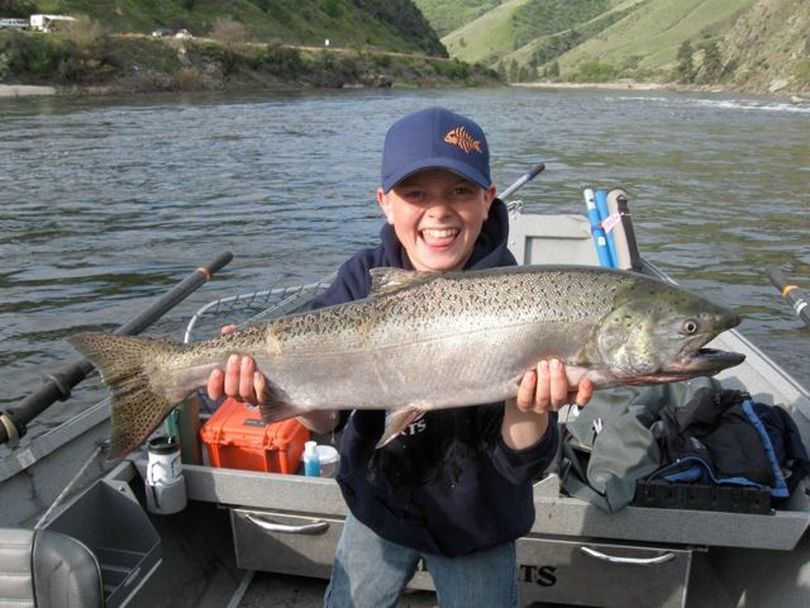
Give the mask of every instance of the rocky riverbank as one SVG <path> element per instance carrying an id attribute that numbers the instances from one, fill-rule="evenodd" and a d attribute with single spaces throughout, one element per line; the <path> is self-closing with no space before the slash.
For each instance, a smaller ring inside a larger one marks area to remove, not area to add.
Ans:
<path id="1" fill-rule="evenodd" d="M 33 96 L 44 95 L 51 95 L 56 94 L 57 90 L 54 86 L 23 85 L 11 84 L 0 84 L 0 98 L 11 97 Z"/>

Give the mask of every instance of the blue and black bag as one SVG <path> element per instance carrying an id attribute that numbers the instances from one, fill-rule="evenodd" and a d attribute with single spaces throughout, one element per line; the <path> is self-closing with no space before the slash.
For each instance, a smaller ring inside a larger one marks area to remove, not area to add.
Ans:
<path id="1" fill-rule="evenodd" d="M 572 421 L 561 420 L 565 427 L 560 474 L 564 491 L 613 513 L 632 503 L 639 506 L 769 513 L 773 507 L 781 507 L 804 476 L 810 473 L 810 462 L 794 421 L 783 408 L 754 402 L 746 392 L 723 389 L 714 379 L 698 378 L 688 382 L 645 387 L 641 390 L 624 387 L 598 393 L 589 405 Z"/>
<path id="2" fill-rule="evenodd" d="M 810 472 L 810 463 L 795 423 L 787 412 L 780 407 L 754 402 L 746 392 L 732 390 L 717 390 L 705 388 L 697 392 L 691 400 L 682 407 L 668 405 L 662 409 L 659 441 L 662 457 L 662 466 L 649 476 L 649 480 L 659 479 L 672 483 L 684 482 L 766 489 L 775 500 L 787 499 L 802 477 Z"/>

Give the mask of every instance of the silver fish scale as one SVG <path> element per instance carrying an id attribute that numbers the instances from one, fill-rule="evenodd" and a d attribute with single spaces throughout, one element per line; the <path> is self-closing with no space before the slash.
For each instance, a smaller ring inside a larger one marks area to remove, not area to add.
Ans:
<path id="1" fill-rule="evenodd" d="M 615 294 L 636 281 L 629 275 L 571 269 L 543 270 L 520 269 L 509 271 L 437 275 L 412 286 L 362 301 L 276 320 L 266 326 L 266 348 L 261 353 L 254 349 L 259 366 L 300 408 L 323 407 L 323 386 L 330 386 L 331 407 L 392 407 L 419 400 L 421 394 L 435 394 L 434 407 L 501 399 L 515 387 L 518 376 L 541 355 L 575 356 L 601 319 L 612 309 Z"/>
<path id="2" fill-rule="evenodd" d="M 321 352 L 353 346 L 359 348 L 395 343 L 400 344 L 421 339 L 425 332 L 431 335 L 459 332 L 463 333 L 531 322 L 596 322 L 611 309 L 616 293 L 635 282 L 631 275 L 597 272 L 587 269 L 532 270 L 527 267 L 508 272 L 452 273 L 437 276 L 417 285 L 345 306 L 330 308 L 277 320 L 268 326 L 270 351 L 309 350 L 315 348 Z"/>
<path id="3" fill-rule="evenodd" d="M 633 280 L 621 275 L 567 270 L 538 272 L 516 269 L 510 272 L 443 275 L 412 290 L 405 289 L 392 295 L 388 301 L 378 303 L 387 320 L 395 317 L 406 321 L 409 328 L 414 328 L 414 319 L 421 319 L 433 326 L 432 318 L 452 325 L 459 325 L 458 330 L 475 329 L 470 323 L 489 328 L 495 319 L 500 323 L 520 323 L 532 321 L 582 321 L 600 319 L 612 306 L 615 294 Z"/>

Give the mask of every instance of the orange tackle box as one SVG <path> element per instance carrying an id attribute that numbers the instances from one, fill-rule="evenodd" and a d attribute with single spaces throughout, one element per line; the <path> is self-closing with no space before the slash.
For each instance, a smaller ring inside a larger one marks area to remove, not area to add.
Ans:
<path id="1" fill-rule="evenodd" d="M 207 448 L 210 465 L 216 467 L 291 474 L 297 473 L 303 452 L 305 442 L 309 439 L 310 431 L 294 418 L 275 423 L 266 424 L 262 421 L 259 408 L 228 397 L 200 429 L 201 440 Z"/>

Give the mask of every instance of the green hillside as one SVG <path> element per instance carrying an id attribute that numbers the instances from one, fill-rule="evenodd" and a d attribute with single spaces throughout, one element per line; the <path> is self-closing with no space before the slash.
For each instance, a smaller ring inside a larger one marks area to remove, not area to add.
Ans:
<path id="1" fill-rule="evenodd" d="M 411 0 L 0 0 L 0 17 L 25 17 L 37 12 L 71 15 L 76 21 L 58 24 L 52 32 L 0 30 L 0 82 L 12 84 L 47 84 L 72 93 L 126 93 L 146 91 L 183 91 L 296 88 L 303 87 L 479 86 L 499 83 L 492 69 L 451 59 L 433 30 Z M 157 29 L 188 30 L 192 37 L 152 36 Z"/>
<path id="2" fill-rule="evenodd" d="M 479 0 L 415 0 L 433 26 L 443 34 L 442 41 L 452 57 L 471 62 L 484 62 L 512 81 L 554 80 L 584 82 L 604 82 L 625 79 L 649 82 L 717 86 L 757 92 L 781 90 L 804 94 L 810 90 L 810 0 L 504 0 L 481 15 L 486 3 Z M 443 29 L 450 23 L 445 13 L 451 9 L 457 17 L 472 14 L 472 18 L 446 34 Z"/>
<path id="3" fill-rule="evenodd" d="M 562 72 L 573 73 L 584 63 L 596 61 L 618 67 L 629 66 L 625 75 L 632 76 L 632 71 L 640 71 L 645 74 L 663 75 L 674 70 L 680 45 L 686 40 L 692 39 L 696 43 L 705 38 L 715 38 L 722 35 L 734 23 L 734 19 L 753 4 L 755 0 L 679 0 L 675 2 L 658 0 L 646 3 L 560 57 L 559 61 Z"/>
<path id="4" fill-rule="evenodd" d="M 445 0 L 438 2 L 431 0 L 413 0 L 415 4 L 437 32 L 439 36 L 443 36 L 472 21 L 501 4 L 501 0 Z"/>
<path id="5" fill-rule="evenodd" d="M 488 12 L 443 36 L 442 41 L 452 56 L 467 61 L 486 61 L 493 64 L 516 51 L 540 38 L 563 35 L 583 28 L 586 24 L 618 9 L 635 5 L 649 0 L 506 0 Z"/>
<path id="6" fill-rule="evenodd" d="M 150 33 L 160 26 L 173 29 L 186 28 L 195 36 L 203 36 L 211 32 L 218 18 L 229 17 L 243 25 L 252 41 L 320 45 L 328 38 L 333 46 L 377 49 L 406 52 L 420 52 L 435 56 L 447 56 L 435 32 L 410 0 L 31 0 L 0 0 L 0 8 L 11 7 L 24 14 L 34 12 L 68 14 L 84 14 L 98 20 L 110 33 Z"/>
<path id="7" fill-rule="evenodd" d="M 593 40 L 615 23 L 635 14 L 638 7 L 649 5 L 649 0 L 627 0 L 610 2 L 605 0 L 583 0 L 581 10 L 573 11 L 575 3 L 569 3 L 565 5 L 568 11 L 562 11 L 553 21 L 541 21 L 539 26 L 529 23 L 523 30 L 520 37 L 513 46 L 514 50 L 504 52 L 498 59 L 503 64 L 511 64 L 513 60 L 520 66 L 530 66 L 536 68 L 557 60 L 568 51 Z M 559 7 L 559 3 L 546 1 L 534 6 L 532 10 L 523 15 L 524 22 L 529 17 L 540 17 L 551 8 Z M 559 27 L 553 28 L 556 23 Z"/>
<path id="8" fill-rule="evenodd" d="M 515 13 L 522 7 L 532 2 L 532 0 L 507 0 L 469 23 L 460 27 L 444 37 L 442 41 L 449 52 L 452 56 L 471 63 L 482 62 L 493 64 L 501 57 L 512 50 L 516 34 Z"/>

